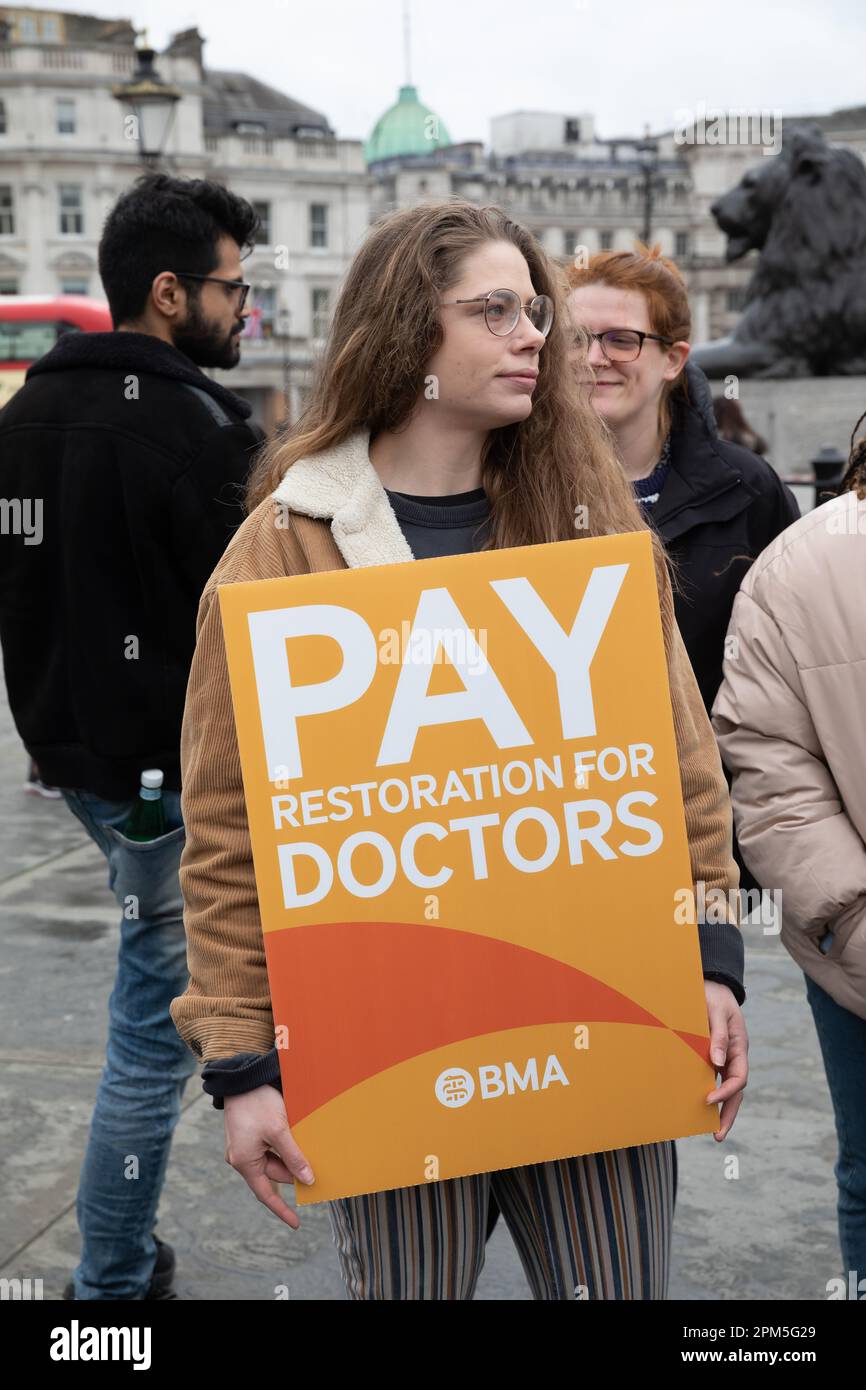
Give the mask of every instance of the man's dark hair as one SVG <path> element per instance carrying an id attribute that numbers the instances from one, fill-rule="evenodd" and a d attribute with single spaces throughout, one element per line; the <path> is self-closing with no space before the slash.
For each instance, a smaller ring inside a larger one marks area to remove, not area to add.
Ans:
<path id="1" fill-rule="evenodd" d="M 219 263 L 217 244 L 221 236 L 230 235 L 244 251 L 253 246 L 260 220 L 250 204 L 218 183 L 197 179 L 181 179 L 157 172 L 140 176 L 130 190 L 121 196 L 107 217 L 100 240 L 98 256 L 99 271 L 115 326 L 136 319 L 144 310 L 152 282 L 160 272 L 182 270 L 207 276 Z M 184 281 L 184 287 L 192 297 L 200 293 L 200 282 Z"/>

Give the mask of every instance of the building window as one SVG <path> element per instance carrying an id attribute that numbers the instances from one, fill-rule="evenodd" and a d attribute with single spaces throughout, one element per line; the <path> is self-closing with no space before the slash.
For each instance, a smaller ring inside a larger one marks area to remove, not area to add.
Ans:
<path id="1" fill-rule="evenodd" d="M 565 231 L 563 235 L 563 251 L 566 256 L 571 257 L 575 254 L 577 243 L 577 233 L 573 231 Z"/>
<path id="2" fill-rule="evenodd" d="M 12 187 L 8 185 L 0 185 L 0 235 L 14 235 L 15 230 L 14 215 L 14 204 Z"/>
<path id="3" fill-rule="evenodd" d="M 61 235 L 79 235 L 83 233 L 83 221 L 82 188 L 78 185 L 63 185 L 59 185 L 59 229 Z"/>
<path id="4" fill-rule="evenodd" d="M 580 124 L 579 120 L 572 118 L 567 118 L 565 122 L 565 143 L 579 142 L 580 138 Z"/>
<path id="5" fill-rule="evenodd" d="M 0 295 L 18 295 L 18 282 L 11 279 L 0 279 Z"/>
<path id="6" fill-rule="evenodd" d="M 253 201 L 252 206 L 260 221 L 260 227 L 256 234 L 255 245 L 271 245 L 271 203 L 262 201 Z"/>
<path id="7" fill-rule="evenodd" d="M 56 102 L 56 133 L 61 134 L 76 134 L 76 118 L 75 103 L 73 99 L 59 98 Z"/>
<path id="8" fill-rule="evenodd" d="M 330 290 L 325 288 L 313 288 L 311 292 L 312 326 L 312 338 L 319 339 L 327 336 L 330 314 Z"/>
<path id="9" fill-rule="evenodd" d="M 42 38 L 45 43 L 59 43 L 61 40 L 59 24 L 59 20 L 56 16 L 46 15 L 42 15 Z"/>
<path id="10" fill-rule="evenodd" d="M 295 149 L 298 156 L 304 158 L 337 158 L 337 139 L 312 139 L 309 133 L 295 132 L 297 137 Z"/>
<path id="11" fill-rule="evenodd" d="M 747 290 L 745 286 L 732 288 L 727 290 L 727 308 L 729 312 L 740 313 L 745 307 Z"/>
<path id="12" fill-rule="evenodd" d="M 690 240 L 688 232 L 678 231 L 675 234 L 675 258 L 680 259 L 688 257 L 690 249 Z"/>
<path id="13" fill-rule="evenodd" d="M 7 134 L 7 122 L 5 101 L 0 100 L 0 134 Z"/>
<path id="14" fill-rule="evenodd" d="M 613 232 L 609 230 L 602 230 L 599 235 L 599 242 L 600 250 L 605 251 L 610 251 L 613 247 Z"/>
<path id="15" fill-rule="evenodd" d="M 61 278 L 60 287 L 60 293 L 63 295 L 87 295 L 89 292 L 89 279 L 86 277 L 67 276 Z"/>
<path id="16" fill-rule="evenodd" d="M 310 204 L 310 222 L 309 226 L 310 242 L 310 247 L 317 248 L 324 248 L 328 246 L 327 206 L 323 204 Z"/>
<path id="17" fill-rule="evenodd" d="M 19 18 L 19 29 L 20 41 L 23 43 L 34 43 L 38 41 L 39 33 L 37 19 L 32 16 L 27 16 L 21 15 Z"/>

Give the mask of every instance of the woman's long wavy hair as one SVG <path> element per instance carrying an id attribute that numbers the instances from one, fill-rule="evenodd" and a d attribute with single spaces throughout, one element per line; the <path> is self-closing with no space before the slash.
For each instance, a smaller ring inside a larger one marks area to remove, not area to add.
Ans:
<path id="1" fill-rule="evenodd" d="M 372 226 L 347 272 L 307 408 L 292 429 L 277 435 L 260 455 L 247 487 L 247 509 L 252 510 L 269 496 L 295 461 L 341 443 L 351 432 L 367 426 L 373 439 L 381 430 L 399 432 L 423 400 L 426 366 L 444 338 L 437 303 L 460 277 L 463 260 L 490 240 L 514 244 L 527 262 L 535 292 L 549 295 L 555 303 L 554 323 L 539 356 L 539 372 L 531 414 L 522 421 L 491 430 L 482 453 L 482 484 L 491 502 L 490 534 L 484 548 L 500 548 L 648 529 L 604 429 L 577 379 L 576 366 L 567 359 L 575 337 L 566 319 L 564 277 L 531 233 L 496 206 L 479 207 L 461 199 L 391 211 Z M 656 543 L 656 564 L 663 552 Z"/>

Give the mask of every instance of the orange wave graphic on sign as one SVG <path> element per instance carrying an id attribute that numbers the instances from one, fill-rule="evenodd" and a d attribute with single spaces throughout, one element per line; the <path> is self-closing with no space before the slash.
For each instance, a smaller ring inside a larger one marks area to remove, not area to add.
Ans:
<path id="1" fill-rule="evenodd" d="M 297 927 L 265 934 L 268 970 L 272 982 L 287 982 L 273 999 L 276 1025 L 291 1017 L 288 1045 L 283 1058 L 288 1121 L 295 1125 L 329 1101 L 372 1076 L 416 1056 L 463 1039 L 536 1024 L 612 1022 L 665 1028 L 709 1063 L 708 1038 L 671 1027 L 624 994 L 569 964 L 518 944 L 434 924 L 367 922 L 341 922 Z"/>

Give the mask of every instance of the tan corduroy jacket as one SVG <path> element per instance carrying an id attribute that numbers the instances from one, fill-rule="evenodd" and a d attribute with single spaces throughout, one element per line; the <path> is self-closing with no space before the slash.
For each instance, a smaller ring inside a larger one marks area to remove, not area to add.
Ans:
<path id="1" fill-rule="evenodd" d="M 339 445 L 294 463 L 277 489 L 250 514 L 233 538 L 201 597 L 181 739 L 182 807 L 187 837 L 180 867 L 188 944 L 189 988 L 170 1005 L 173 1022 L 190 1049 L 205 1061 L 244 1052 L 267 1052 L 274 1046 L 274 1027 L 217 589 L 217 585 L 335 569 L 406 561 L 414 558 L 369 456 L 369 431 L 361 428 Z M 716 744 L 674 616 L 670 585 L 666 583 L 660 602 L 693 877 L 711 888 L 736 889 L 739 874 L 731 855 L 732 821 L 728 793 Z M 723 923 L 716 930 L 737 931 Z"/>

